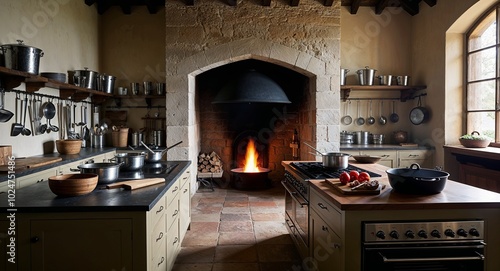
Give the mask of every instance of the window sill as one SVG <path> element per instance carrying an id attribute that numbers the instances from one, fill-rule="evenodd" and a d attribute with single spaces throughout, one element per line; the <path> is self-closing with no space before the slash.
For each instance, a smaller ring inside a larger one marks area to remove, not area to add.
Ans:
<path id="1" fill-rule="evenodd" d="M 483 148 L 467 148 L 461 145 L 445 145 L 444 148 L 447 149 L 453 154 L 458 154 L 477 157 L 482 158 L 498 160 L 500 160 L 500 148 L 500 144 L 496 143 L 491 143 L 489 147 Z"/>

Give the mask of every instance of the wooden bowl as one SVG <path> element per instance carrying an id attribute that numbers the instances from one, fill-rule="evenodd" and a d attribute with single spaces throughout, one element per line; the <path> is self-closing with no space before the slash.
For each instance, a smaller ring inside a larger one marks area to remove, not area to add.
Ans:
<path id="1" fill-rule="evenodd" d="M 76 196 L 87 194 L 91 192 L 96 188 L 98 181 L 98 174 L 65 174 L 61 175 L 49 177 L 49 187 L 52 192 L 57 195 L 65 197 Z"/>
<path id="2" fill-rule="evenodd" d="M 80 152 L 82 144 L 82 140 L 74 139 L 69 139 L 65 140 L 56 140 L 56 147 L 57 151 L 61 154 L 77 154 Z"/>
<path id="3" fill-rule="evenodd" d="M 470 148 L 485 148 L 489 145 L 491 141 L 490 140 L 486 140 L 468 139 L 464 139 L 460 138 L 459 140 L 461 144 L 465 147 Z"/>
<path id="4" fill-rule="evenodd" d="M 362 155 L 353 155 L 353 157 L 357 162 L 362 163 L 376 163 L 381 160 L 382 157 L 378 156 Z"/>

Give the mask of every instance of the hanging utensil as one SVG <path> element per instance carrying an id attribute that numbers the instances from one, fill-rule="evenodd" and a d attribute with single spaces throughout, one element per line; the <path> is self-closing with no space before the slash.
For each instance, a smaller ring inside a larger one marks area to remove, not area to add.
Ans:
<path id="1" fill-rule="evenodd" d="M 379 124 L 381 125 L 385 125 L 387 123 L 387 119 L 383 114 L 382 109 L 383 111 L 383 101 L 381 101 L 380 104 L 380 111 Z"/>
<path id="2" fill-rule="evenodd" d="M 370 100 L 369 103 L 369 110 L 370 114 L 368 118 L 367 117 L 367 122 L 369 125 L 373 125 L 376 121 L 374 117 L 373 118 L 372 107 L 372 100 Z"/>
<path id="3" fill-rule="evenodd" d="M 21 106 L 22 108 L 22 101 L 19 96 L 19 94 L 17 94 L 16 97 L 15 110 L 16 118 L 16 122 L 12 124 L 11 128 L 11 132 L 10 135 L 12 136 L 16 136 L 20 134 L 22 130 L 23 127 L 21 123 L 20 123 L 22 116 L 21 114 L 22 110 L 17 110 L 20 109 L 18 106 L 19 101 L 21 102 Z M 19 116 L 19 119 L 16 117 Z"/>
<path id="4" fill-rule="evenodd" d="M 360 115 L 360 102 L 358 99 L 357 104 L 357 111 L 358 117 L 356 121 L 356 124 L 359 125 L 363 125 L 365 122 L 364 118 Z"/>
<path id="5" fill-rule="evenodd" d="M 23 126 L 21 132 L 22 135 L 27 136 L 31 135 L 31 131 L 26 127 L 26 116 L 28 113 L 27 109 L 28 107 L 28 99 L 27 95 L 25 95 L 24 102 L 24 113 Z"/>
<path id="6" fill-rule="evenodd" d="M 392 104 L 392 111 L 393 111 L 391 115 L 390 116 L 390 121 L 394 123 L 398 122 L 399 121 L 399 117 L 397 113 L 395 111 L 395 101 L 393 101 Z"/>
<path id="7" fill-rule="evenodd" d="M 4 100 L 5 95 L 4 90 L 1 86 L 0 88 L 0 122 L 8 122 L 13 116 L 15 114 L 10 111 L 3 108 L 5 103 Z"/>
<path id="8" fill-rule="evenodd" d="M 342 120 L 341 120 L 344 125 L 350 125 L 352 122 L 352 118 L 349 114 L 349 104 L 351 103 L 349 100 L 347 103 L 346 101 L 345 110 L 345 114 L 342 118 Z"/>

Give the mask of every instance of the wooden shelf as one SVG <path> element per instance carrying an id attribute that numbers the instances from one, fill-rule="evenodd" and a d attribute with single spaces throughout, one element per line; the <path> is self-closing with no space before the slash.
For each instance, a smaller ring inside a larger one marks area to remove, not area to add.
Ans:
<path id="1" fill-rule="evenodd" d="M 2 85 L 7 89 L 14 89 L 24 82 L 26 86 L 26 92 L 32 93 L 37 91 L 41 88 L 47 87 L 48 88 L 59 89 L 59 97 L 63 99 L 70 99 L 76 102 L 78 102 L 90 97 L 94 103 L 102 103 L 108 98 L 114 96 L 111 94 L 105 93 L 101 91 L 79 87 L 74 85 L 50 79 L 37 75 L 10 69 L 0 66 L 0 77 L 2 80 Z"/>
<path id="2" fill-rule="evenodd" d="M 403 102 L 409 99 L 411 99 L 414 93 L 419 90 L 426 89 L 426 86 L 400 86 L 398 85 L 394 86 L 374 85 L 368 86 L 370 85 L 345 85 L 341 87 L 341 97 L 344 102 L 349 98 L 351 91 L 399 91 L 400 93 L 399 99 Z"/>
<path id="3" fill-rule="evenodd" d="M 165 98 L 165 95 L 116 95 L 112 96 L 115 98 L 126 99 L 145 99 L 158 98 L 162 97 Z"/>

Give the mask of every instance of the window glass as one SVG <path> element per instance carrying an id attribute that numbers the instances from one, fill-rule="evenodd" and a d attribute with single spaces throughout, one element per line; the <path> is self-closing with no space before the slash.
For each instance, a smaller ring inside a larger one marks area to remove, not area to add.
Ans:
<path id="1" fill-rule="evenodd" d="M 468 129 L 467 133 L 471 134 L 470 133 L 474 131 L 478 131 L 482 135 L 488 136 L 493 139 L 495 138 L 495 111 L 491 111 L 489 112 L 469 112 L 467 118 L 467 125 Z"/>
<path id="2" fill-rule="evenodd" d="M 486 18 L 481 21 L 471 33 L 468 41 L 469 51 L 474 51 L 483 48 L 495 45 L 496 43 L 496 12 L 490 12 Z"/>
<path id="3" fill-rule="evenodd" d="M 496 47 L 494 47 L 489 49 L 478 51 L 469 55 L 468 60 L 468 80 L 472 81 L 495 78 L 496 74 Z"/>
<path id="4" fill-rule="evenodd" d="M 495 110 L 495 99 L 496 95 L 495 86 L 495 80 L 488 80 L 490 81 L 485 81 L 474 83 L 468 84 L 467 97 L 467 108 L 469 111 L 480 110 Z"/>

